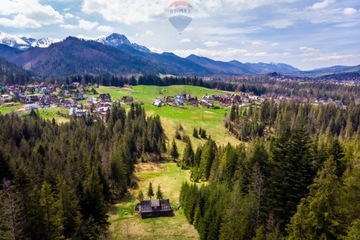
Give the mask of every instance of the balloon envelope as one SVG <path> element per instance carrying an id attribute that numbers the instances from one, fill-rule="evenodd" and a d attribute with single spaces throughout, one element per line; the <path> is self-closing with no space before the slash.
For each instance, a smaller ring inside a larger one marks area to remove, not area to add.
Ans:
<path id="1" fill-rule="evenodd" d="M 192 7 L 188 2 L 184 1 L 179 1 L 172 3 L 169 7 L 169 17 L 168 19 L 173 26 L 174 26 L 180 34 L 192 21 L 191 15 L 192 9 Z"/>

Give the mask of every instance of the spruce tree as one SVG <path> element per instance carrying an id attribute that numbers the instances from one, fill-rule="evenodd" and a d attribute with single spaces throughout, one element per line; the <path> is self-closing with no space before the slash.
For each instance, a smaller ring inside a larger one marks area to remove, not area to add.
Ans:
<path id="1" fill-rule="evenodd" d="M 185 146 L 183 154 L 183 158 L 181 166 L 184 169 L 188 169 L 188 168 L 193 166 L 194 158 L 194 152 L 192 146 L 191 141 L 189 138 L 187 142 L 186 141 L 186 146 Z"/>
<path id="2" fill-rule="evenodd" d="M 303 199 L 297 209 L 296 214 L 292 217 L 289 227 L 288 225 L 289 239 L 339 239 L 344 232 L 340 225 L 341 219 L 341 212 L 334 211 L 337 204 L 337 198 L 339 189 L 341 189 L 341 182 L 337 175 L 337 164 L 333 157 L 330 157 L 324 164 L 323 168 L 320 171 L 314 182 L 310 187 L 310 193 L 308 197 Z"/>
<path id="3" fill-rule="evenodd" d="M 198 130 L 195 128 L 193 130 L 193 137 L 198 138 L 199 136 Z"/>
<path id="4" fill-rule="evenodd" d="M 144 195 L 142 191 L 140 191 L 137 197 L 137 200 L 141 202 L 142 201 L 144 200 Z"/>
<path id="5" fill-rule="evenodd" d="M 176 160 L 179 156 L 179 155 L 177 147 L 175 140 L 176 139 L 173 139 L 171 149 L 170 156 L 174 159 L 172 160 Z"/>
<path id="6" fill-rule="evenodd" d="M 161 188 L 159 184 L 157 190 L 156 194 L 156 198 L 159 199 L 163 199 L 163 191 L 162 193 Z"/>
<path id="7" fill-rule="evenodd" d="M 152 182 L 149 182 L 147 193 L 147 196 L 151 199 L 154 195 L 154 193 L 153 189 Z"/>

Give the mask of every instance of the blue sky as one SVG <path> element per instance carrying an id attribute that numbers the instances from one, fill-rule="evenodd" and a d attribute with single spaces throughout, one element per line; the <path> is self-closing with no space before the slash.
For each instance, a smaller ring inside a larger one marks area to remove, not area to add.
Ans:
<path id="1" fill-rule="evenodd" d="M 193 54 L 226 61 L 235 59 L 244 62 L 280 62 L 287 63 L 304 70 L 335 65 L 360 65 L 360 0 L 196 0 L 187 0 L 194 8 L 192 13 L 193 21 L 180 36 L 167 19 L 167 7 L 174 1 L 170 0 L 35 0 L 1 0 L 0 15 L 0 31 L 5 33 L 38 38 L 51 37 L 63 39 L 68 36 L 76 36 L 86 38 L 94 38 L 108 35 L 113 32 L 124 34 L 133 42 L 146 46 L 152 50 L 158 52 L 170 51 L 184 57 Z"/>

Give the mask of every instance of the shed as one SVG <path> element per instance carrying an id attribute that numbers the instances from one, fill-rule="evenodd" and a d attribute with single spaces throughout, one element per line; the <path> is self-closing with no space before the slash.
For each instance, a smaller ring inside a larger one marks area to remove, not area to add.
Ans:
<path id="1" fill-rule="evenodd" d="M 173 211 L 170 205 L 170 203 L 169 199 L 159 199 L 155 200 L 147 200 L 141 201 L 139 208 L 140 214 L 142 218 L 160 217 L 173 216 Z"/>

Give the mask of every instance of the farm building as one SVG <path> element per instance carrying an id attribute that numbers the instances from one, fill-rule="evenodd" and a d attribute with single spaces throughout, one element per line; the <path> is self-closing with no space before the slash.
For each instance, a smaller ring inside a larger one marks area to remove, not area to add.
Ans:
<path id="1" fill-rule="evenodd" d="M 173 211 L 170 205 L 169 199 L 160 199 L 156 200 L 147 200 L 141 201 L 139 208 L 139 211 L 142 218 L 161 217 L 171 216 L 173 215 Z"/>

